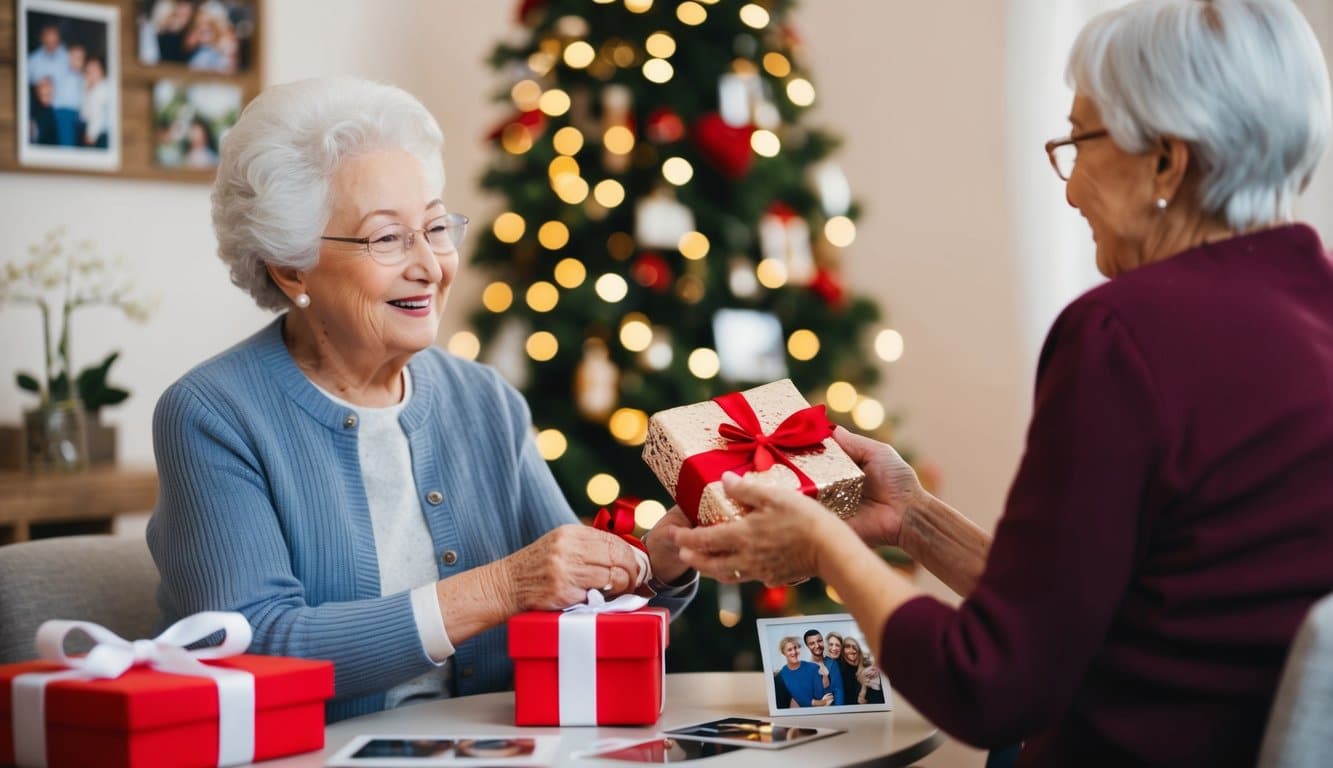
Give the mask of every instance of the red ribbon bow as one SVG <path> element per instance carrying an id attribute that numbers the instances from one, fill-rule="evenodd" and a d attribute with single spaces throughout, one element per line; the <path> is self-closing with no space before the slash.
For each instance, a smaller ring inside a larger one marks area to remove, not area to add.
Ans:
<path id="1" fill-rule="evenodd" d="M 728 442 L 725 447 L 691 456 L 682 463 L 676 490 L 676 501 L 694 525 L 698 524 L 698 509 L 704 486 L 721 479 L 723 473 L 729 471 L 741 474 L 766 471 L 778 462 L 785 465 L 797 475 L 802 493 L 813 498 L 817 496 L 818 489 L 815 483 L 791 461 L 789 454 L 822 450 L 822 442 L 833 434 L 834 427 L 828 419 L 823 405 L 806 407 L 790 415 L 771 433 L 765 434 L 754 411 L 740 392 L 720 396 L 713 399 L 735 423 L 721 423 L 718 428 L 719 435 Z"/>
<path id="2" fill-rule="evenodd" d="M 635 528 L 635 509 L 641 500 L 629 497 L 621 497 L 613 503 L 610 510 L 604 507 L 599 510 L 593 522 L 593 527 L 607 532 L 617 536 L 636 548 L 647 553 L 646 545 L 637 537 L 632 534 Z"/>

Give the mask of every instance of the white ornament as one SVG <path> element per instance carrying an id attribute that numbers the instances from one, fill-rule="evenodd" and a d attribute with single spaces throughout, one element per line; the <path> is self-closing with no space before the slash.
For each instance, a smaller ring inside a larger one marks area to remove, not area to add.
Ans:
<path id="1" fill-rule="evenodd" d="M 811 171 L 812 178 L 820 199 L 822 208 L 826 216 L 830 218 L 847 214 L 851 204 L 851 191 L 849 183 L 841 167 L 829 160 L 817 164 Z"/>
<path id="2" fill-rule="evenodd" d="M 692 210 L 679 202 L 669 190 L 661 188 L 640 199 L 635 206 L 635 241 L 640 248 L 653 249 L 677 249 L 682 235 L 695 230 L 695 221 Z"/>
<path id="3" fill-rule="evenodd" d="M 518 389 L 523 389 L 527 384 L 529 376 L 529 367 L 525 346 L 530 330 L 524 323 L 514 318 L 505 321 L 493 339 L 486 347 L 485 362 L 495 368 L 505 380 Z"/>
<path id="4" fill-rule="evenodd" d="M 797 285 L 807 285 L 813 280 L 816 269 L 810 242 L 809 226 L 801 216 L 785 212 L 769 212 L 762 216 L 759 227 L 760 252 L 764 259 L 772 259 L 786 266 L 788 282 Z"/>
<path id="5" fill-rule="evenodd" d="M 592 421 L 604 421 L 617 406 L 620 369 L 610 360 L 608 348 L 600 339 L 592 338 L 585 341 L 583 357 L 575 371 L 574 390 L 577 408 L 582 416 Z"/>

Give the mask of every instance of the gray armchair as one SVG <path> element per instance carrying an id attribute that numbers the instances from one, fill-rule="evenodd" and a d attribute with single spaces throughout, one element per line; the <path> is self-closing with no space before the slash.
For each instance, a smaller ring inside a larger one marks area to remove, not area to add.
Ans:
<path id="1" fill-rule="evenodd" d="M 160 578 L 143 538 L 91 535 L 53 538 L 0 546 L 0 664 L 36 658 L 33 641 L 37 627 L 45 620 L 55 618 L 95 621 L 129 640 L 153 636 L 159 620 L 155 591 Z M 84 651 L 72 641 L 66 647 L 71 653 Z"/>
<path id="2" fill-rule="evenodd" d="M 1333 595 L 1316 603 L 1304 620 L 1289 653 L 1266 729 L 1258 764 L 1262 768 L 1297 768 L 1327 766 L 1333 750 Z"/>

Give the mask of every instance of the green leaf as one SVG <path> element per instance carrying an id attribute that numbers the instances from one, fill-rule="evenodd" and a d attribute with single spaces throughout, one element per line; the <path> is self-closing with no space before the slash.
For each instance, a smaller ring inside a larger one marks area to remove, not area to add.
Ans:
<path id="1" fill-rule="evenodd" d="M 41 388 L 38 379 L 32 375 L 25 372 L 18 372 L 16 375 L 16 384 L 20 389 L 31 392 L 35 394 L 40 394 Z"/>

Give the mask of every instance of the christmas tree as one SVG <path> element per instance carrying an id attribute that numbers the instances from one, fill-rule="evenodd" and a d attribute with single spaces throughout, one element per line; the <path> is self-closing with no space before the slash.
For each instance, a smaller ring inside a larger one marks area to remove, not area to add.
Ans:
<path id="1" fill-rule="evenodd" d="M 788 376 L 812 403 L 824 403 L 836 421 L 884 437 L 888 422 L 883 404 L 864 394 L 877 382 L 880 365 L 901 355 L 902 338 L 880 323 L 877 306 L 844 290 L 838 265 L 855 238 L 858 211 L 843 173 L 830 158 L 838 143 L 834 135 L 801 123 L 816 96 L 787 0 L 751 3 L 728 0 L 524 0 L 517 9 L 523 40 L 497 46 L 490 62 L 503 78 L 499 97 L 515 110 L 490 135 L 496 149 L 482 186 L 503 197 L 503 208 L 486 226 L 472 261 L 492 277 L 472 322 L 477 333 L 460 332 L 448 342 L 454 354 L 483 358 L 521 389 L 531 406 L 540 449 L 577 512 L 589 514 L 618 500 L 635 505 L 637 524 L 650 528 L 672 502 L 639 457 L 650 413 Z M 841 610 L 816 582 L 797 589 L 721 586 L 706 580 L 692 608 L 673 625 L 669 664 L 676 671 L 758 667 L 752 616 Z"/>

